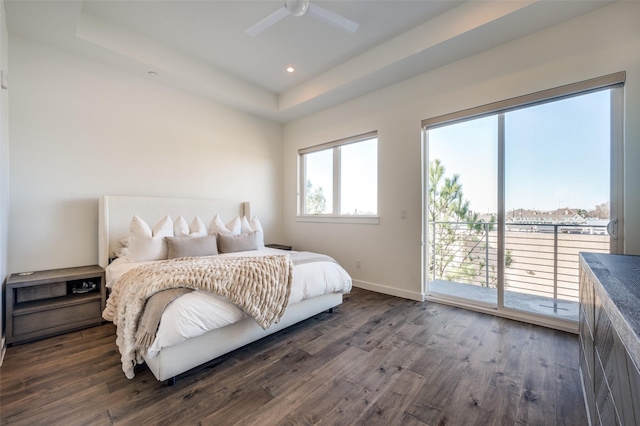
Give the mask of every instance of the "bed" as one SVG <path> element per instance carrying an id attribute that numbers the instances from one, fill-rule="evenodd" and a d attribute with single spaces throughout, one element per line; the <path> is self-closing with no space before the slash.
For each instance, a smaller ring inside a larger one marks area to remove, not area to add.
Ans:
<path id="1" fill-rule="evenodd" d="M 162 314 L 158 334 L 151 345 L 141 356 L 155 377 L 172 385 L 178 375 L 206 363 L 227 353 L 341 304 L 345 293 L 351 290 L 351 279 L 344 269 L 331 259 L 306 255 L 311 260 L 297 264 L 290 260 L 306 254 L 267 248 L 261 240 L 258 247 L 248 251 L 234 252 L 210 256 L 212 262 L 224 262 L 226 258 L 238 258 L 233 261 L 247 261 L 251 258 L 280 261 L 288 257 L 291 287 L 287 295 L 287 302 L 278 321 L 265 328 L 263 322 L 258 321 L 225 298 L 197 290 L 173 300 Z M 162 222 L 165 217 L 193 220 L 190 227 L 198 221 L 208 227 L 204 234 L 211 234 L 214 221 L 211 217 L 232 218 L 237 222 L 243 217 L 242 232 L 251 215 L 249 203 L 229 200 L 188 199 L 128 196 L 102 196 L 99 201 L 99 265 L 106 269 L 107 287 L 116 288 L 116 282 L 130 277 L 129 270 L 141 271 L 148 264 L 162 264 L 165 269 L 173 267 L 172 261 L 179 263 L 183 259 L 157 260 L 141 260 L 132 255 L 128 258 L 122 245 L 129 235 L 133 222 L 132 218 L 141 218 L 151 227 Z M 185 336 L 180 321 L 193 321 L 194 318 L 180 319 L 180 312 L 198 316 L 198 331 Z M 202 325 L 200 320 L 211 315 L 222 315 L 220 320 L 213 320 L 213 330 L 211 324 Z M 233 238 L 242 238 L 263 232 L 258 221 L 259 232 L 240 233 Z M 123 358 L 123 369 L 128 378 L 133 377 L 125 370 L 124 353 L 120 347 Z M 234 311 L 234 315 L 220 314 L 225 310 Z M 193 261 L 210 261 L 208 257 Z M 114 297 L 115 290 L 110 296 L 110 300 Z M 122 255 L 115 259 L 117 253 Z"/>

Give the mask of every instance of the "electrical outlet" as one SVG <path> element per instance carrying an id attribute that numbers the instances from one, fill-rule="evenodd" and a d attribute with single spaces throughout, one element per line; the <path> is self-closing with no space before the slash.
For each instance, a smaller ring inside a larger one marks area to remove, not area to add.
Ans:
<path id="1" fill-rule="evenodd" d="M 361 263 L 360 259 L 356 259 L 356 268 L 359 268 L 357 269 L 361 268 Z"/>

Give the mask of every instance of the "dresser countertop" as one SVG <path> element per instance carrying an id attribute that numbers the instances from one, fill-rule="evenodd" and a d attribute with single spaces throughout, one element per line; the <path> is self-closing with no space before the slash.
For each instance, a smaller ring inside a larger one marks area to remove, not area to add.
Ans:
<path id="1" fill-rule="evenodd" d="M 581 253 L 580 263 L 586 271 L 595 277 L 594 288 L 621 339 L 635 363 L 636 367 L 640 367 L 640 256 L 586 253 Z"/>

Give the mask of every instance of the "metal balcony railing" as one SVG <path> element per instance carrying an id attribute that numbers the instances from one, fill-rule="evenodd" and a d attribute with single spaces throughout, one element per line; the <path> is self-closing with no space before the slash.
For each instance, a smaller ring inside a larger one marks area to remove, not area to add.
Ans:
<path id="1" fill-rule="evenodd" d="M 605 253 L 609 251 L 609 238 L 606 232 L 606 226 L 581 224 L 514 223 L 506 225 L 505 242 L 505 290 L 550 298 L 554 300 L 577 301 L 579 296 L 578 277 L 579 251 Z M 493 288 L 497 286 L 497 235 L 496 224 L 481 222 L 470 223 L 462 222 L 431 222 L 430 227 L 430 240 L 429 275 L 432 281 L 440 280 Z"/>

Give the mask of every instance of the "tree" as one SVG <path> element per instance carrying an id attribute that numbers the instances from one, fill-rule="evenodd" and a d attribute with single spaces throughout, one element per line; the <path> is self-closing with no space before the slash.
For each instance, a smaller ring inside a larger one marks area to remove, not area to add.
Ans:
<path id="1" fill-rule="evenodd" d="M 322 187 L 314 187 L 311 181 L 307 179 L 305 192 L 306 196 L 305 205 L 305 214 L 321 214 L 325 213 L 326 204 L 326 200 L 323 191 Z"/>
<path id="2" fill-rule="evenodd" d="M 471 211 L 469 200 L 465 200 L 462 185 L 459 181 L 459 175 L 454 174 L 453 177 L 445 177 L 445 168 L 438 158 L 429 164 L 428 210 L 431 240 L 430 272 L 436 277 L 450 281 L 467 282 L 479 281 L 487 286 L 494 286 L 497 278 L 495 262 L 486 262 L 486 250 L 488 250 L 488 233 L 495 229 L 495 217 L 491 216 L 487 222 L 481 219 L 478 213 Z M 507 267 L 512 263 L 511 254 L 507 252 L 505 262 Z"/>
<path id="3" fill-rule="evenodd" d="M 609 202 L 604 202 L 595 206 L 595 208 L 587 213 L 588 217 L 599 219 L 609 219 L 610 215 L 610 211 Z"/>
<path id="4" fill-rule="evenodd" d="M 583 218 L 587 218 L 588 217 L 588 213 L 587 210 L 579 208 L 578 208 L 574 210 L 577 214 Z"/>

